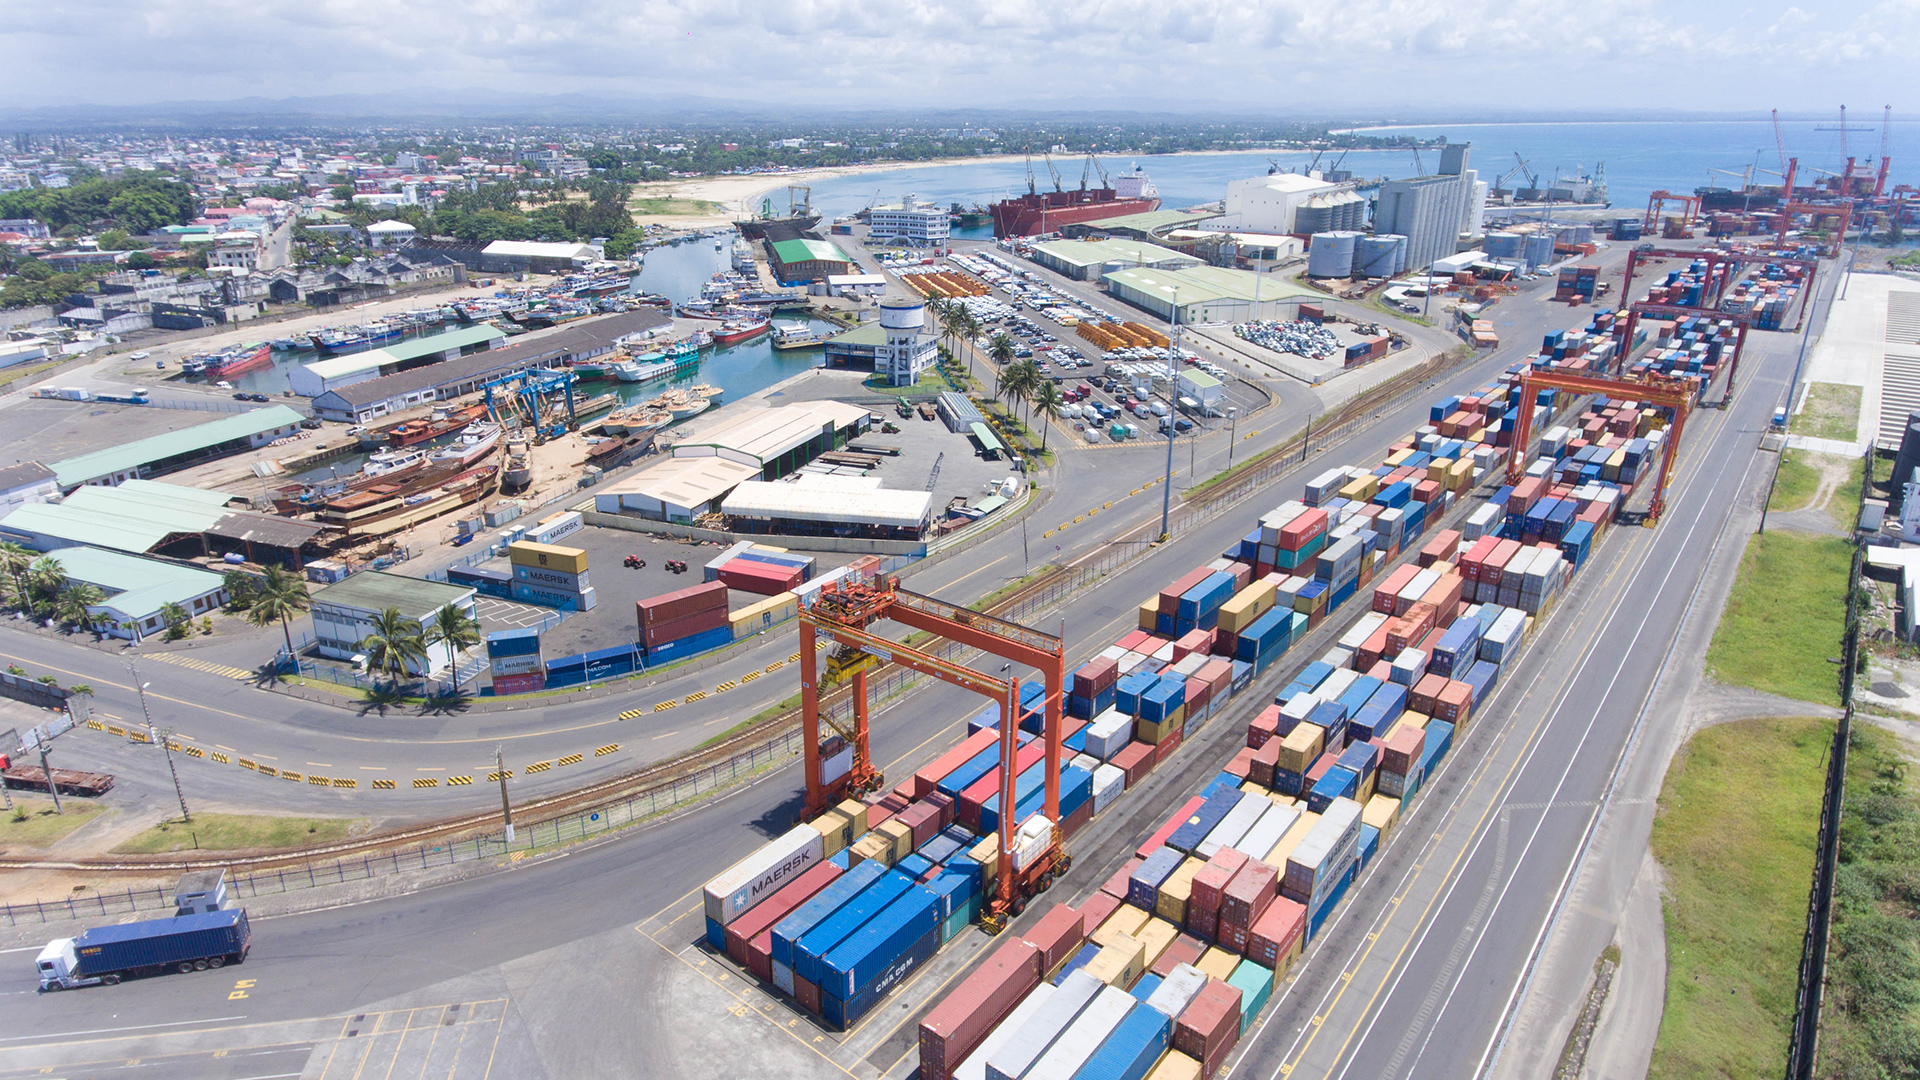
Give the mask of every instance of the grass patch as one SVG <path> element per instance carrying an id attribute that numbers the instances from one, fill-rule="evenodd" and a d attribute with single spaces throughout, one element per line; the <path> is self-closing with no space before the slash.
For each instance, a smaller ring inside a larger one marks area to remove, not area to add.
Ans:
<path id="1" fill-rule="evenodd" d="M 757 714 L 753 717 L 742 721 L 703 741 L 695 748 L 696 752 L 735 736 L 753 727 L 771 715 L 776 715 L 785 710 L 762 710 L 767 715 Z"/>
<path id="2" fill-rule="evenodd" d="M 1809 384 L 1800 414 L 1792 419 L 1789 429 L 1792 433 L 1810 437 L 1851 442 L 1856 438 L 1864 388 L 1854 385 L 1813 382 Z"/>
<path id="3" fill-rule="evenodd" d="M 14 798 L 15 811 L 11 814 L 0 813 L 0 846 L 17 846 L 46 847 L 72 833 L 101 811 L 102 807 L 73 798 L 63 800 L 64 813 L 56 813 L 51 800 Z"/>
<path id="4" fill-rule="evenodd" d="M 1665 1007 L 1648 1075 L 1651 1080 L 1780 1076 L 1784 1070 L 1822 795 L 1825 756 L 1834 728 L 1834 721 L 1805 718 L 1772 718 L 1728 723 L 1703 730 L 1677 755 L 1664 783 L 1650 843 L 1668 878 L 1665 912 L 1668 972 Z"/>
<path id="5" fill-rule="evenodd" d="M 1852 531 L 1857 523 L 1860 510 L 1861 494 L 1866 472 L 1865 458 L 1855 458 L 1848 466 L 1848 479 L 1830 495 L 1826 508 L 1833 521 L 1843 530 Z"/>
<path id="6" fill-rule="evenodd" d="M 1827 974 L 1816 1076 L 1850 1078 L 1916 1075 L 1920 1065 L 1920 926 L 1913 917 L 1914 897 L 1920 889 L 1920 804 L 1912 785 L 1909 760 L 1894 735 L 1862 722 L 1852 728 Z"/>
<path id="7" fill-rule="evenodd" d="M 19 380 L 27 379 L 60 366 L 70 358 L 64 357 L 60 360 L 26 367 L 17 367 L 0 370 L 0 387 L 5 387 Z"/>
<path id="8" fill-rule="evenodd" d="M 1769 511 L 1790 511 L 1802 509 L 1808 506 L 1817 492 L 1821 477 L 1820 470 L 1802 460 L 1798 452 L 1786 449 L 1782 454 L 1768 505 Z"/>
<path id="9" fill-rule="evenodd" d="M 169 819 L 111 849 L 117 853 L 139 854 L 175 852 L 185 850 L 280 850 L 311 847 L 345 840 L 354 826 L 366 824 L 364 819 L 291 817 L 257 815 L 200 814 L 190 822 Z"/>
<path id="10" fill-rule="evenodd" d="M 863 381 L 863 389 L 873 393 L 895 396 L 930 396 L 949 391 L 965 392 L 965 387 L 957 385 L 935 366 L 926 370 L 914 384 L 903 386 L 888 386 L 885 375 L 873 375 Z"/>
<path id="11" fill-rule="evenodd" d="M 663 216 L 705 216 L 725 211 L 723 204 L 708 200 L 668 197 L 637 197 L 630 200 L 628 206 L 629 212 L 640 215 Z"/>
<path id="12" fill-rule="evenodd" d="M 1805 536 L 1776 530 L 1751 539 L 1707 654 L 1708 672 L 1721 681 L 1821 704 L 1838 705 L 1837 667 L 1828 660 L 1839 655 L 1852 546 L 1842 539 Z"/>

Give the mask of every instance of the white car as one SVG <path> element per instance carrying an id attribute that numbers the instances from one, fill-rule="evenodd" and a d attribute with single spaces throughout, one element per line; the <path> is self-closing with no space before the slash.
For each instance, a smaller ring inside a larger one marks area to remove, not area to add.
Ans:
<path id="1" fill-rule="evenodd" d="M 130 354 L 129 358 L 136 361 L 144 360 L 150 358 L 150 353 L 146 351 L 136 351 Z"/>

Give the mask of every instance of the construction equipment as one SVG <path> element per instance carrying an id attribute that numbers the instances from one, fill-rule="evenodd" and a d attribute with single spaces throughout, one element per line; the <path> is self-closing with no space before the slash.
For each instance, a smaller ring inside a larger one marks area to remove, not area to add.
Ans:
<path id="1" fill-rule="evenodd" d="M 1697 221 L 1701 199 L 1694 195 L 1679 195 L 1663 189 L 1650 192 L 1648 206 L 1643 222 L 1643 230 L 1652 230 L 1665 214 L 1668 202 L 1677 203 L 1682 207 L 1682 223 L 1684 228 L 1691 229 Z"/>
<path id="2" fill-rule="evenodd" d="M 1639 377 L 1608 377 L 1529 368 L 1520 373 L 1519 398 L 1524 407 L 1519 409 L 1518 427 L 1507 467 L 1507 484 L 1518 484 L 1525 478 L 1531 444 L 1532 406 L 1539 389 L 1551 389 L 1645 402 L 1670 409 L 1674 417 L 1670 437 L 1663 441 L 1661 463 L 1646 520 L 1649 526 L 1656 524 L 1665 506 L 1665 495 L 1687 417 L 1694 403 L 1695 392 L 1687 383 L 1661 376 Z"/>
<path id="3" fill-rule="evenodd" d="M 1061 722 L 1066 673 L 1062 638 L 902 589 L 896 577 L 884 576 L 869 581 L 848 578 L 827 585 L 800 615 L 799 642 L 807 819 L 812 818 L 850 794 L 876 790 L 885 780 L 872 763 L 869 744 L 868 672 L 865 665 L 852 666 L 853 730 L 834 729 L 852 748 L 848 771 L 829 780 L 822 774 L 817 641 L 820 636 L 870 656 L 981 694 L 1001 705 L 1000 746 L 999 886 L 983 914 L 997 922 L 1022 907 L 1027 896 L 1044 889 L 1068 865 L 1056 827 L 1049 851 L 1028 861 L 1018 874 L 1013 866 L 1016 768 L 1020 707 L 1018 678 L 992 676 L 877 635 L 866 629 L 878 620 L 890 620 L 1041 672 L 1045 682 L 1043 730 L 1045 772 L 1044 816 L 1057 827 L 1062 749 Z"/>
<path id="4" fill-rule="evenodd" d="M 533 368 L 492 379 L 482 385 L 484 400 L 491 418 L 504 428 L 513 429 L 523 426 L 531 428 L 539 440 L 556 438 L 577 426 L 573 388 L 578 378 L 572 372 L 540 368 Z"/>
<path id="5" fill-rule="evenodd" d="M 1625 317 L 1616 323 L 1617 352 L 1620 367 L 1624 368 L 1630 361 L 1629 353 L 1635 327 L 1641 317 L 1680 318 L 1699 316 L 1730 321 L 1738 324 L 1739 330 L 1728 364 L 1725 389 L 1719 400 L 1714 405 L 1724 409 L 1733 397 L 1738 366 L 1754 318 L 1751 314 L 1720 311 L 1709 308 L 1639 301 L 1628 305 Z"/>

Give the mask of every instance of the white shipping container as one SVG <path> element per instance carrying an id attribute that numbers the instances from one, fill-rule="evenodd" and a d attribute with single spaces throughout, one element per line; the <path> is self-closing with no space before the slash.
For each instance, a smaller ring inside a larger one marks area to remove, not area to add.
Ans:
<path id="1" fill-rule="evenodd" d="M 1208 975 L 1190 963 L 1180 963 L 1174 967 L 1146 1000 L 1146 1004 L 1170 1018 L 1177 1018 L 1187 1007 L 1208 981 Z"/>
<path id="2" fill-rule="evenodd" d="M 1099 759 L 1090 754 L 1082 753 L 1074 756 L 1066 765 L 1079 767 L 1091 773 L 1102 764 Z"/>
<path id="3" fill-rule="evenodd" d="M 1296 723 L 1306 721 L 1314 708 L 1327 699 L 1316 690 L 1311 692 L 1297 693 L 1281 705 L 1281 717 Z"/>
<path id="4" fill-rule="evenodd" d="M 1093 792 L 1092 796 L 1095 816 L 1099 815 L 1120 794 L 1125 790 L 1125 772 L 1110 764 L 1100 764 L 1093 772 Z"/>
<path id="5" fill-rule="evenodd" d="M 1335 644 L 1317 659 L 1336 669 L 1344 669 L 1351 663 L 1355 650 Z"/>
<path id="6" fill-rule="evenodd" d="M 1131 994 L 1119 987 L 1106 986 L 1026 1074 L 1026 1080 L 1071 1080 L 1138 1002 Z"/>
<path id="7" fill-rule="evenodd" d="M 492 657 L 489 661 L 490 674 L 497 677 L 525 674 L 543 670 L 544 664 L 542 657 L 536 653 L 518 656 Z"/>
<path id="8" fill-rule="evenodd" d="M 1171 673 L 1186 677 L 1191 677 L 1212 658 L 1209 654 L 1200 652 L 1193 652 L 1176 662 L 1168 669 Z"/>
<path id="9" fill-rule="evenodd" d="M 988 1058 L 986 1072 L 987 1080 L 1020 1080 L 1080 1014 L 1108 986 L 1083 970 L 1077 970 L 1062 980 L 1055 993 Z"/>
<path id="10" fill-rule="evenodd" d="M 1131 673 L 1149 658 L 1145 654 L 1133 652 L 1127 652 L 1117 660 L 1117 674 L 1123 676 Z"/>
<path id="11" fill-rule="evenodd" d="M 1266 856 L 1297 820 L 1299 811 L 1295 808 L 1271 804 L 1259 819 L 1233 847 L 1251 859 L 1264 861 Z"/>
<path id="12" fill-rule="evenodd" d="M 1215 825 L 1196 847 L 1193 854 L 1203 859 L 1211 859 L 1220 849 L 1233 847 L 1240 842 L 1250 828 L 1259 821 L 1265 810 L 1275 805 L 1262 796 L 1247 794 Z"/>
<path id="13" fill-rule="evenodd" d="M 1402 607 L 1417 602 L 1438 582 L 1441 576 L 1437 571 L 1430 568 L 1421 570 L 1395 595 L 1402 603 L 1395 606 Z"/>
<path id="14" fill-rule="evenodd" d="M 800 825 L 768 843 L 707 883 L 704 891 L 705 915 L 725 926 L 792 880 L 814 863 L 824 858 L 822 835 L 810 825 Z"/>
<path id="15" fill-rule="evenodd" d="M 568 511 L 543 520 L 529 530 L 528 539 L 544 544 L 552 544 L 581 530 L 584 526 L 582 515 L 576 511 Z"/>
<path id="16" fill-rule="evenodd" d="M 1361 808 L 1357 802 L 1343 797 L 1334 799 L 1317 823 L 1289 854 L 1283 880 L 1283 889 L 1293 898 L 1316 895 L 1322 885 L 1331 883 L 1333 870 L 1340 862 L 1339 856 L 1352 850 L 1358 842 Z"/>
<path id="17" fill-rule="evenodd" d="M 1340 637 L 1338 643 L 1343 647 L 1358 650 L 1373 633 L 1386 622 L 1388 615 L 1379 612 L 1369 611 L 1356 621 L 1350 629 Z"/>
<path id="18" fill-rule="evenodd" d="M 1160 646 L 1151 654 L 1150 658 L 1160 661 L 1164 664 L 1171 664 L 1174 659 L 1174 647 L 1173 642 L 1169 641 L 1165 644 Z"/>
<path id="19" fill-rule="evenodd" d="M 1105 648 L 1097 655 L 1101 659 L 1107 659 L 1117 661 L 1124 657 L 1129 652 L 1124 648 L 1116 644 Z"/>
<path id="20" fill-rule="evenodd" d="M 1114 708 L 1109 708 L 1096 717 L 1088 726 L 1085 747 L 1088 753 L 1103 761 L 1110 759 L 1130 742 L 1134 719 Z"/>
<path id="21" fill-rule="evenodd" d="M 986 1080 L 988 1059 L 1009 1039 L 1029 1021 L 1049 1000 L 1056 991 L 1055 987 L 1046 982 L 1033 987 L 1008 1016 L 992 1029 L 973 1052 L 952 1073 L 954 1080 Z"/>
<path id="22" fill-rule="evenodd" d="M 794 993 L 794 974 L 792 968 L 775 960 L 772 965 L 773 981 L 777 989 L 791 997 Z"/>
<path id="23" fill-rule="evenodd" d="M 1324 701 L 1336 701 L 1361 677 L 1361 673 L 1348 667 L 1340 667 L 1329 675 L 1314 691 Z"/>

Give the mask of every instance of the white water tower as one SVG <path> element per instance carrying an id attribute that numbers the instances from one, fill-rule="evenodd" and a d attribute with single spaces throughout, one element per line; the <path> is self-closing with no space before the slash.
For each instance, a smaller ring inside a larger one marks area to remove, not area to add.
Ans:
<path id="1" fill-rule="evenodd" d="M 881 355 L 876 358 L 876 370 L 884 371 L 892 385 L 910 385 L 916 382 L 922 372 L 935 361 L 936 344 L 933 338 L 925 333 L 926 321 L 925 302 L 919 298 L 887 297 L 880 301 L 880 322 L 886 337 L 886 345 Z"/>

